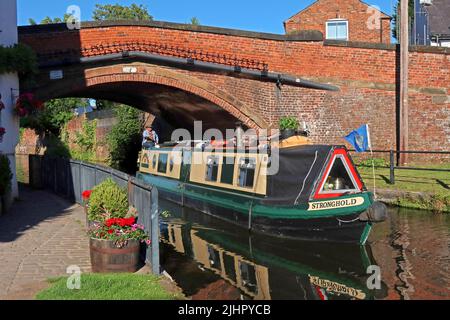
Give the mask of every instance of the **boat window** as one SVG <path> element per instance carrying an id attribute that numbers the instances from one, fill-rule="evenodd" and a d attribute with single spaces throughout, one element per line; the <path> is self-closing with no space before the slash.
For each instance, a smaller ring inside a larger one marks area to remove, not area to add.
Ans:
<path id="1" fill-rule="evenodd" d="M 167 173 L 168 155 L 169 154 L 159 154 L 158 171 L 160 173 L 165 174 Z"/>
<path id="2" fill-rule="evenodd" d="M 221 179 L 221 183 L 226 184 L 233 185 L 234 181 L 234 177 L 235 159 L 234 157 L 224 157 L 223 160 L 222 170 Z"/>
<path id="3" fill-rule="evenodd" d="M 152 162 L 152 168 L 155 169 L 156 169 L 157 163 L 157 157 L 156 153 L 153 157 Z"/>
<path id="4" fill-rule="evenodd" d="M 209 259 L 211 268 L 213 268 L 219 270 L 221 269 L 220 256 L 219 252 L 212 247 L 213 246 L 208 245 L 208 247 Z"/>
<path id="5" fill-rule="evenodd" d="M 321 193 L 349 192 L 354 191 L 359 191 L 356 183 L 344 159 L 341 155 L 337 155 L 335 159 L 328 175 L 322 188 Z"/>
<path id="6" fill-rule="evenodd" d="M 242 282 L 242 284 L 245 288 L 251 292 L 256 294 L 257 292 L 257 283 L 256 274 L 254 266 L 251 265 L 245 262 L 240 262 L 240 270 Z"/>
<path id="7" fill-rule="evenodd" d="M 225 271 L 226 274 L 229 279 L 235 283 L 236 281 L 236 275 L 235 262 L 234 257 L 231 256 L 225 253 L 224 252 L 223 256 Z"/>
<path id="8" fill-rule="evenodd" d="M 217 157 L 211 156 L 207 158 L 207 162 L 206 179 L 208 181 L 214 182 L 217 182 L 218 178 L 219 160 Z"/>
<path id="9" fill-rule="evenodd" d="M 245 188 L 253 188 L 254 186 L 255 177 L 256 165 L 256 160 L 251 158 L 241 158 L 239 164 L 239 186 Z"/>

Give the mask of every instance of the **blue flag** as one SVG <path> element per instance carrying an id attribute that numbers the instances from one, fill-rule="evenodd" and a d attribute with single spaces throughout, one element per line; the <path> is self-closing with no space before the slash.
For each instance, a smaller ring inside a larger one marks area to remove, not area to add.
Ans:
<path id="1" fill-rule="evenodd" d="M 371 149 L 370 134 L 368 125 L 363 125 L 363 126 L 356 130 L 351 133 L 347 136 L 345 138 L 349 143 L 353 145 L 353 146 L 357 152 L 364 152 L 370 149 Z"/>

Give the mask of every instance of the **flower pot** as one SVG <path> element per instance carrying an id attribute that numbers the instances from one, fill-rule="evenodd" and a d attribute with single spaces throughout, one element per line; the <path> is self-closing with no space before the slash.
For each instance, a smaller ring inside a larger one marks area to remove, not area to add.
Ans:
<path id="1" fill-rule="evenodd" d="M 281 136 L 282 141 L 283 140 L 287 139 L 296 135 L 296 130 L 294 129 L 285 129 L 280 132 Z"/>
<path id="2" fill-rule="evenodd" d="M 138 271 L 139 267 L 140 242 L 137 240 L 130 240 L 122 246 L 118 247 L 115 241 L 94 239 L 90 238 L 90 250 L 92 270 L 95 273 L 133 273 Z"/>

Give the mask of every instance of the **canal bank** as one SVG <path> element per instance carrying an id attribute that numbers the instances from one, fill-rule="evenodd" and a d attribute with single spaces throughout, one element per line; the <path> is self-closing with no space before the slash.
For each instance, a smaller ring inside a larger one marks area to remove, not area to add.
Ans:
<path id="1" fill-rule="evenodd" d="M 445 214 L 450 214 L 450 192 L 446 193 L 420 192 L 383 189 L 376 190 L 376 199 L 390 206 L 408 209 L 424 210 L 430 213 Z"/>

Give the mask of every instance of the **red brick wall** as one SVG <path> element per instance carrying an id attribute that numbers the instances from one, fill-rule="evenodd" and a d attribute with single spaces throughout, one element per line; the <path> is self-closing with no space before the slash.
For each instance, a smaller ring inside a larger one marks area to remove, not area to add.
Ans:
<path id="1" fill-rule="evenodd" d="M 294 33 L 303 30 L 320 30 L 326 38 L 326 22 L 331 19 L 344 19 L 348 21 L 349 35 L 349 41 L 357 41 L 383 43 L 390 44 L 391 35 L 390 20 L 381 18 L 390 18 L 385 14 L 372 8 L 359 0 L 319 0 L 314 3 L 285 22 L 285 27 L 286 33 Z"/>
<path id="2" fill-rule="evenodd" d="M 145 43 L 153 43 L 216 54 L 217 53 L 265 62 L 271 71 L 287 73 L 317 81 L 331 83 L 340 86 L 340 92 L 329 92 L 284 86 L 281 95 L 277 94 L 276 84 L 232 77 L 166 68 L 179 74 L 188 75 L 193 83 L 197 79 L 203 80 L 245 105 L 271 125 L 276 126 L 280 116 L 291 115 L 307 120 L 312 127 L 314 141 L 322 143 L 344 143 L 342 136 L 366 122 L 372 126 L 375 149 L 396 148 L 396 97 L 397 81 L 396 46 L 362 43 L 303 41 L 288 41 L 257 34 L 253 36 L 169 27 L 141 26 L 108 26 L 93 28 L 84 28 L 79 32 L 67 32 L 20 34 L 21 42 L 29 44 L 37 50 L 55 51 L 59 52 L 67 48 L 77 52 L 83 47 L 83 55 L 95 55 L 133 49 L 138 45 L 145 49 Z M 450 49 L 427 48 L 411 48 L 410 59 L 410 150 L 450 150 Z M 93 46 L 116 43 L 116 49 L 102 50 Z"/>

